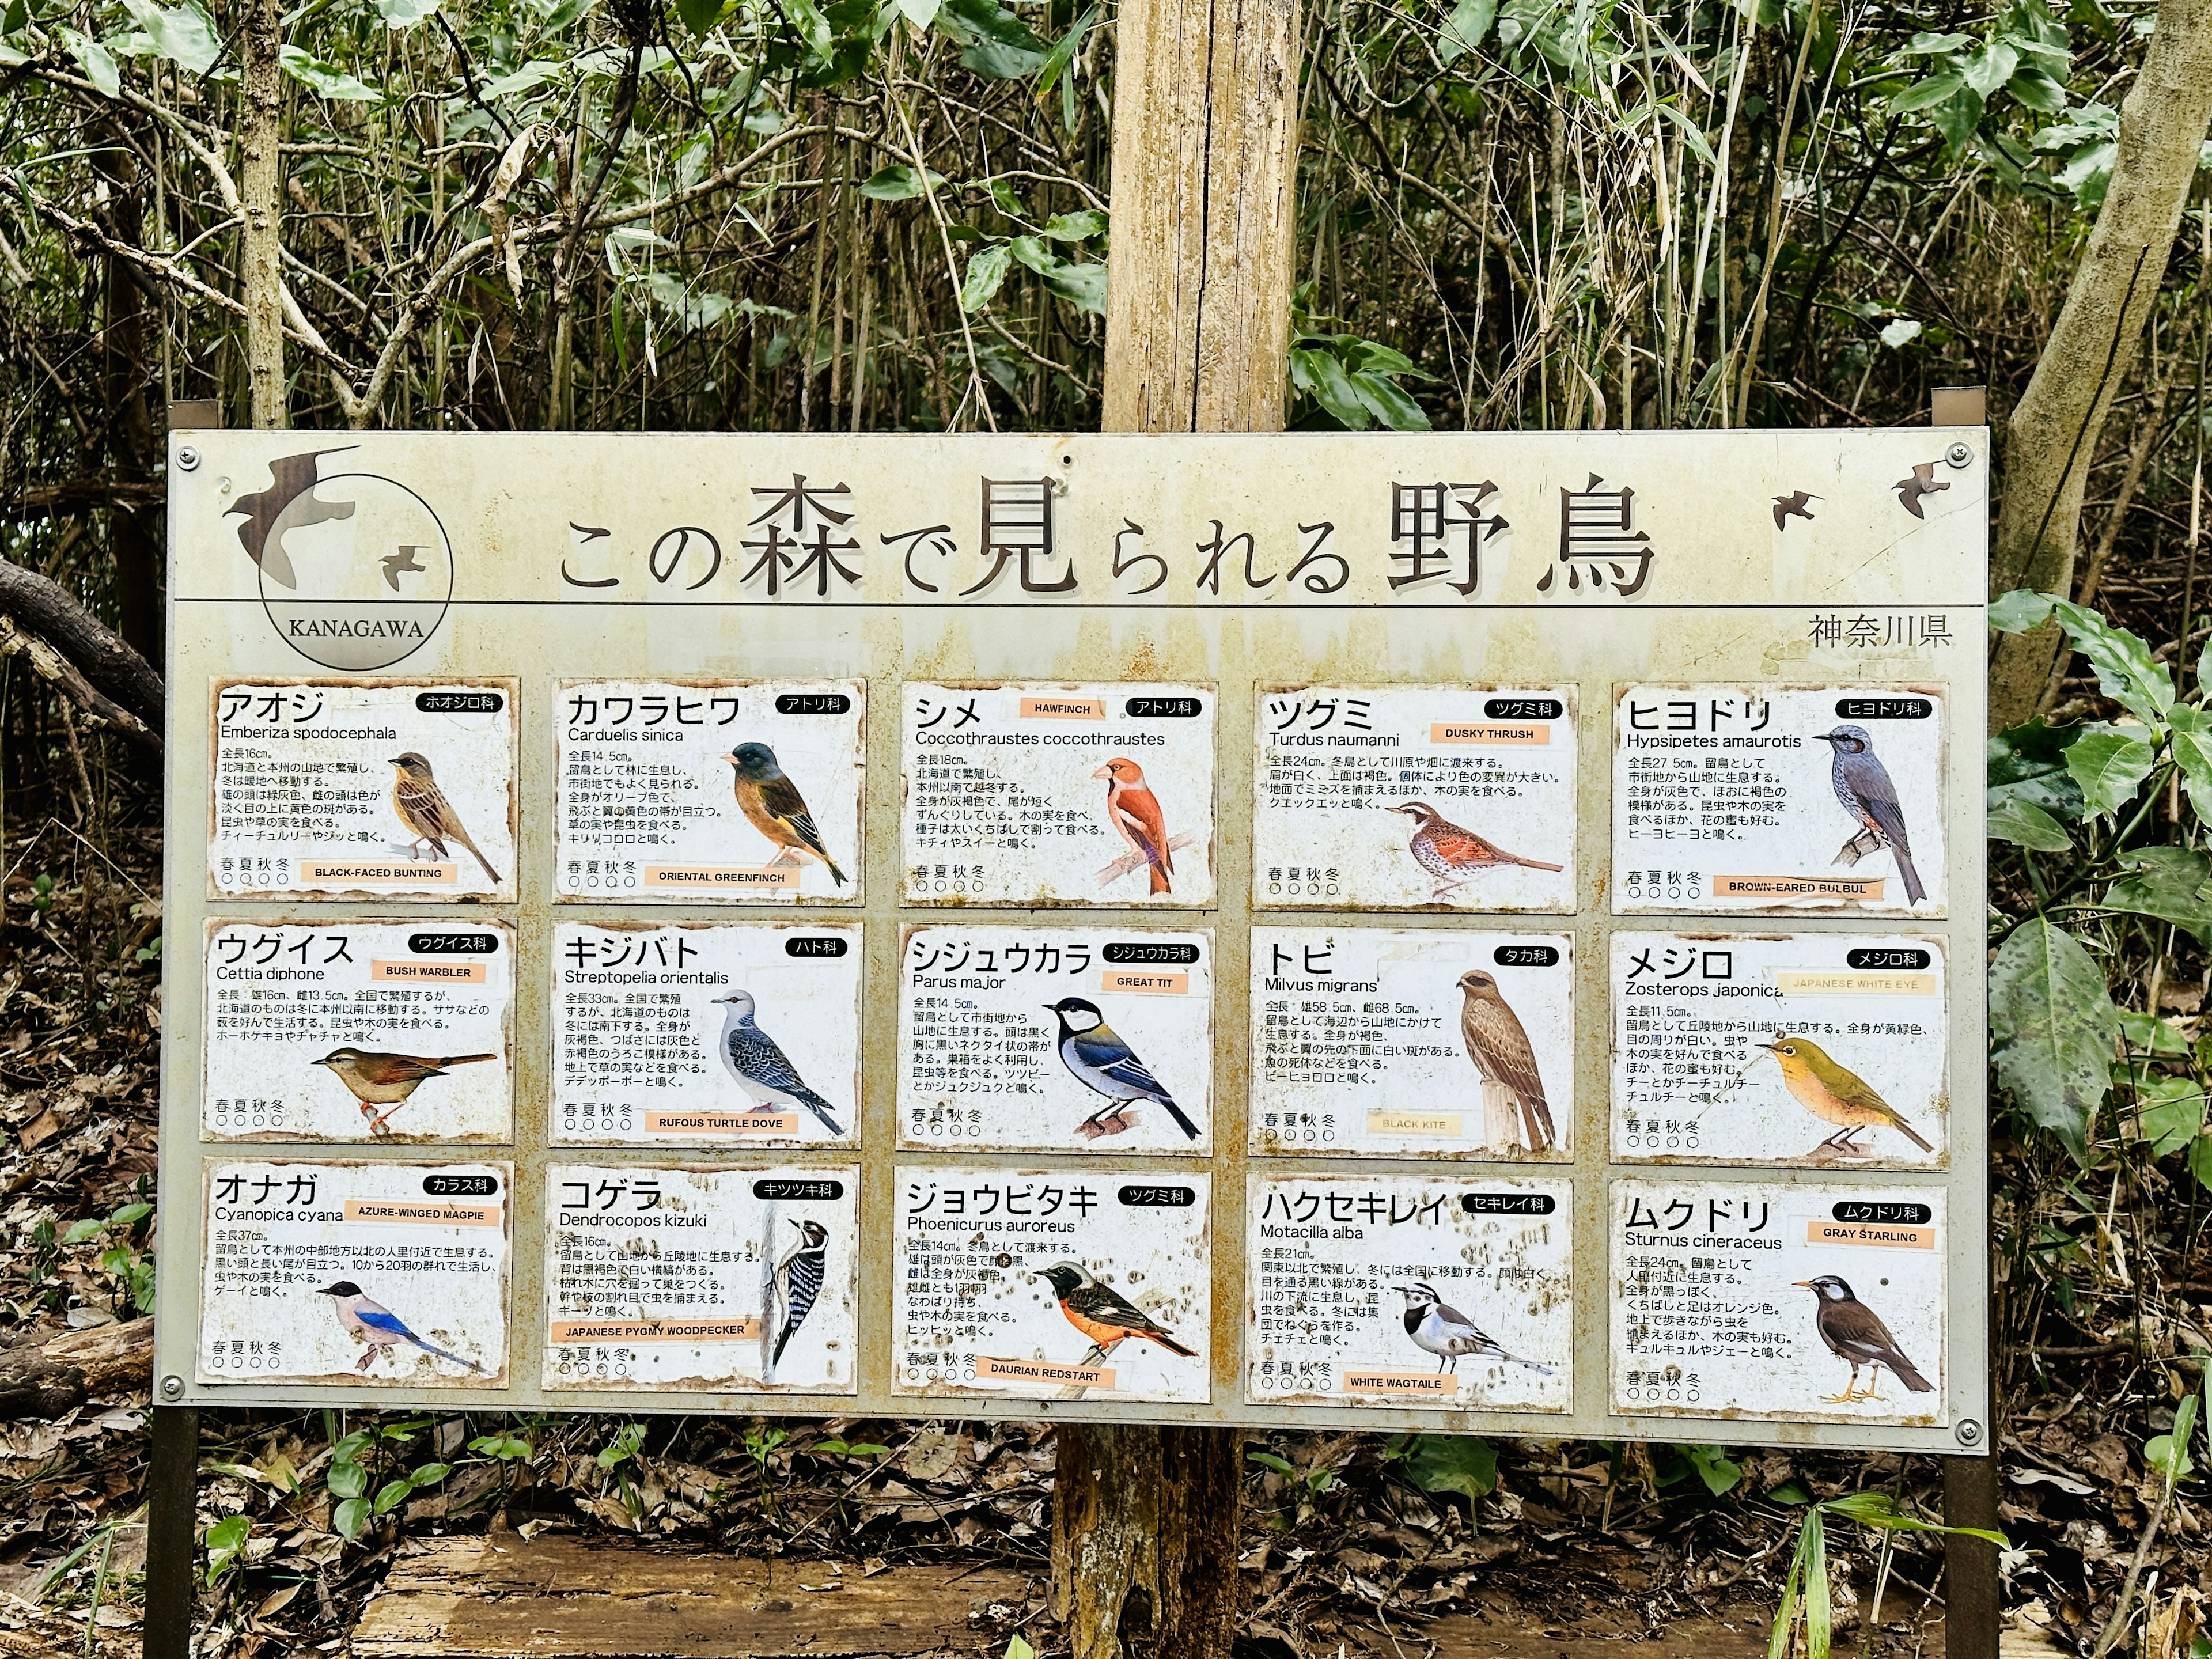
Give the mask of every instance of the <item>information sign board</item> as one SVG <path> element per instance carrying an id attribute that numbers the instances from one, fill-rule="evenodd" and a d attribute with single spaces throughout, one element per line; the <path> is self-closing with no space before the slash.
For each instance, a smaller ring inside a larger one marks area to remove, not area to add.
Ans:
<path id="1" fill-rule="evenodd" d="M 1762 1442 L 1972 1453 L 1987 1443 L 1983 827 L 1973 741 L 1983 725 L 1987 441 L 1979 430 L 1152 437 L 180 433 L 172 436 L 167 927 L 161 1252 L 156 1400 L 170 1402 L 1009 1416 Z"/>

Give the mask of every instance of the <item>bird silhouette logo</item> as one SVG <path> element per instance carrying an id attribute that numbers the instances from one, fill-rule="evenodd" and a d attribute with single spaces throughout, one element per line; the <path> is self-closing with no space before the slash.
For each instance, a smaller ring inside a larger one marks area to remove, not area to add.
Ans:
<path id="1" fill-rule="evenodd" d="M 1802 519 L 1808 522 L 1814 521 L 1815 516 L 1808 507 L 1807 502 L 1824 499 L 1806 490 L 1800 489 L 1789 494 L 1774 497 L 1772 502 L 1772 515 L 1777 532 L 1786 531 L 1789 520 L 1794 517 Z"/>
<path id="2" fill-rule="evenodd" d="M 366 1373 L 378 1355 L 404 1342 L 433 1357 L 451 1361 L 474 1373 L 483 1369 L 476 1362 L 429 1342 L 416 1334 L 391 1310 L 365 1294 L 356 1282 L 341 1279 L 315 1293 L 330 1297 L 343 1329 L 366 1345 L 355 1369 Z"/>
<path id="3" fill-rule="evenodd" d="M 1442 1301 L 1437 1291 L 1425 1279 L 1392 1286 L 1407 1299 L 1401 1319 L 1406 1334 L 1416 1346 L 1437 1358 L 1440 1376 L 1449 1367 L 1455 1375 L 1460 1358 L 1472 1357 L 1523 1366 L 1542 1376 L 1554 1375 L 1553 1369 L 1507 1351 L 1461 1311 Z"/>
<path id="4" fill-rule="evenodd" d="M 1912 1393 L 1933 1392 L 1933 1387 L 1914 1366 L 1878 1315 L 1856 1297 L 1850 1284 L 1836 1275 L 1824 1274 L 1805 1281 L 1796 1281 L 1796 1287 L 1812 1290 L 1816 1295 L 1815 1330 L 1831 1352 L 1850 1364 L 1850 1377 L 1843 1393 L 1821 1397 L 1824 1403 L 1848 1404 L 1882 1398 L 1877 1392 L 1880 1369 L 1886 1364 Z M 1870 1367 L 1868 1386 L 1862 1391 L 1856 1384 L 1860 1370 Z"/>
<path id="5" fill-rule="evenodd" d="M 1076 1132 L 1089 1139 L 1120 1133 L 1132 1128 L 1131 1109 L 1142 1103 L 1159 1105 L 1190 1140 L 1198 1139 L 1200 1131 L 1127 1044 L 1107 1022 L 1096 1003 L 1072 995 L 1047 1006 L 1058 1018 L 1057 1051 L 1070 1075 L 1107 1102 L 1076 1127 Z"/>
<path id="6" fill-rule="evenodd" d="M 806 1084 L 778 1043 L 757 1024 L 757 1003 L 751 993 L 740 988 L 714 1001 L 725 1008 L 724 1024 L 716 1043 L 717 1054 L 726 1073 L 756 1104 L 787 1109 L 802 1106 L 835 1137 L 844 1133 L 830 1103 Z"/>
<path id="7" fill-rule="evenodd" d="M 429 550 L 422 544 L 404 544 L 394 554 L 384 556 L 380 561 L 384 581 L 395 594 L 400 591 L 399 577 L 402 574 L 428 574 L 428 569 L 421 562 L 420 556 Z"/>
<path id="8" fill-rule="evenodd" d="M 1934 1152 L 1934 1146 L 1861 1077 L 1830 1056 L 1820 1046 L 1807 1038 L 1779 1032 L 1772 1042 L 1755 1045 L 1775 1056 L 1789 1093 L 1806 1109 L 1836 1129 L 1814 1148 L 1814 1156 L 1869 1157 L 1872 1152 L 1854 1139 L 1869 1129 L 1885 1128 L 1894 1131 L 1926 1152 Z"/>
<path id="9" fill-rule="evenodd" d="M 236 531 L 240 546 L 264 574 L 288 589 L 297 589 L 297 575 L 276 527 L 278 519 L 304 496 L 288 528 L 303 528 L 319 522 L 352 518 L 356 507 L 353 501 L 324 502 L 313 495 L 319 480 L 318 459 L 324 455 L 346 453 L 355 446 L 344 446 L 276 458 L 269 464 L 273 481 L 268 489 L 235 497 L 223 516 L 244 516 Z"/>
<path id="10" fill-rule="evenodd" d="M 1506 1001 L 1492 973 L 1477 969 L 1463 974 L 1456 982 L 1463 995 L 1461 1024 L 1463 1044 L 1481 1080 L 1509 1092 L 1519 1121 L 1519 1142 L 1532 1151 L 1547 1151 L 1556 1144 L 1556 1133 L 1534 1050 L 1520 1018 Z"/>
<path id="11" fill-rule="evenodd" d="M 1908 836 L 1896 788 L 1885 766 L 1874 752 L 1871 738 L 1863 727 L 1846 724 L 1813 737 L 1832 745 L 1832 787 L 1838 804 L 1861 827 L 1840 848 L 1834 864 L 1854 865 L 1870 853 L 1887 848 L 1893 854 L 1910 902 L 1917 904 L 1925 897 L 1925 890 L 1912 861 Z"/>
<path id="12" fill-rule="evenodd" d="M 1900 503 L 1916 520 L 1925 520 L 1922 503 L 1924 496 L 1949 489 L 1951 486 L 1948 480 L 1936 479 L 1936 462 L 1914 465 L 1908 477 L 1897 481 L 1893 486 Z"/>

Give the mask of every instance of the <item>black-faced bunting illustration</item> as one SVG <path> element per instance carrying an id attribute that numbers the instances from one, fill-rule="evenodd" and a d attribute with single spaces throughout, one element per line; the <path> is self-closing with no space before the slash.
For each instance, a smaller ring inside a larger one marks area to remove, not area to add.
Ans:
<path id="1" fill-rule="evenodd" d="M 449 858 L 447 842 L 457 842 L 474 856 L 489 880 L 496 885 L 501 878 L 467 833 L 458 815 L 435 781 L 431 763 L 419 752 L 409 750 L 389 760 L 395 771 L 392 798 L 393 810 L 411 836 L 410 850 L 417 855 L 426 842 L 440 861 Z"/>
<path id="2" fill-rule="evenodd" d="M 1492 973 L 1476 969 L 1462 975 L 1457 982 L 1463 997 L 1461 1020 L 1462 1036 L 1468 1055 L 1480 1079 L 1510 1091 L 1521 1121 L 1522 1143 L 1533 1151 L 1546 1151 L 1556 1144 L 1556 1133 L 1534 1050 L 1521 1020 L 1505 1000 Z"/>
<path id="3" fill-rule="evenodd" d="M 1848 1282 L 1833 1274 L 1823 1274 L 1806 1281 L 1796 1281 L 1796 1287 L 1812 1290 L 1816 1294 L 1815 1330 L 1832 1352 L 1850 1364 L 1850 1376 L 1844 1392 L 1822 1398 L 1826 1403 L 1850 1403 L 1881 1398 L 1876 1392 L 1880 1369 L 1886 1364 L 1912 1393 L 1931 1392 L 1933 1388 L 1906 1357 L 1879 1315 L 1856 1297 Z M 1862 1368 L 1871 1368 L 1866 1389 L 1857 1389 L 1857 1376 Z"/>
<path id="4" fill-rule="evenodd" d="M 1911 902 L 1917 903 L 1926 896 L 1912 861 L 1908 836 L 1896 788 L 1884 764 L 1874 753 L 1872 738 L 1863 727 L 1844 723 L 1825 733 L 1814 734 L 1815 740 L 1829 743 L 1832 751 L 1832 788 L 1839 805 L 1861 827 L 1843 846 L 1834 862 L 1849 865 L 1882 848 L 1891 850 Z"/>

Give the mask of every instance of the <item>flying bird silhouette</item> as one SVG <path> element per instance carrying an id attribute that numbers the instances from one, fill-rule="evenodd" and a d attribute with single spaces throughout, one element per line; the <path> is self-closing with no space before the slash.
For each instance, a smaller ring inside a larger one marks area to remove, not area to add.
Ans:
<path id="1" fill-rule="evenodd" d="M 424 1340 L 389 1310 L 366 1295 L 354 1281 L 341 1279 L 315 1293 L 331 1297 L 334 1310 L 346 1332 L 362 1340 L 367 1346 L 355 1369 L 366 1372 L 379 1352 L 403 1342 L 431 1355 L 454 1362 L 476 1373 L 483 1369 L 473 1361 Z"/>
<path id="2" fill-rule="evenodd" d="M 425 546 L 404 544 L 397 553 L 385 556 L 380 560 L 384 578 L 388 586 L 395 592 L 399 591 L 399 574 L 403 573 L 414 574 L 428 574 L 427 568 L 420 562 L 416 556 L 427 550 Z"/>
<path id="3" fill-rule="evenodd" d="M 1788 520 L 1792 517 L 1802 518 L 1810 523 L 1815 517 L 1807 507 L 1808 501 L 1824 499 L 1801 489 L 1784 495 L 1773 497 L 1772 512 L 1777 531 L 1786 530 Z"/>
<path id="4" fill-rule="evenodd" d="M 787 1108 L 803 1105 L 833 1136 L 844 1134 L 830 1103 L 805 1083 L 775 1041 L 756 1024 L 756 1001 L 750 993 L 741 988 L 714 1001 L 726 1010 L 716 1050 L 726 1071 L 748 1097 L 759 1104 Z"/>
<path id="5" fill-rule="evenodd" d="M 1925 519 L 1921 500 L 1926 495 L 1949 489 L 1950 486 L 1948 480 L 1938 481 L 1935 477 L 1936 463 L 1915 464 L 1909 477 L 1899 480 L 1893 485 L 1901 505 L 1917 519 Z"/>
<path id="6" fill-rule="evenodd" d="M 307 497 L 292 528 L 352 517 L 356 503 L 320 501 L 312 495 L 318 482 L 318 461 L 322 455 L 345 453 L 356 446 L 345 446 L 276 458 L 269 464 L 273 483 L 268 489 L 235 497 L 223 516 L 246 515 L 236 532 L 241 547 L 264 574 L 287 588 L 296 588 L 296 574 L 279 537 L 270 539 L 276 520 L 301 496 Z"/>
<path id="7" fill-rule="evenodd" d="M 1439 1374 L 1449 1365 L 1455 1375 L 1459 1358 L 1471 1355 L 1525 1366 L 1543 1376 L 1553 1375 L 1553 1369 L 1508 1352 L 1462 1313 L 1445 1304 L 1427 1280 L 1392 1286 L 1407 1299 L 1401 1319 L 1407 1336 L 1419 1348 L 1439 1358 Z"/>
<path id="8" fill-rule="evenodd" d="M 1832 744 L 1832 787 L 1841 807 L 1863 827 L 1840 852 L 1836 862 L 1853 861 L 1879 846 L 1892 851 L 1911 902 L 1917 903 L 1924 897 L 1924 889 L 1912 861 L 1907 833 L 1894 785 L 1881 762 L 1874 755 L 1869 732 L 1856 725 L 1839 725 L 1828 733 L 1814 733 L 1815 739 Z"/>
<path id="9" fill-rule="evenodd" d="M 1532 1151 L 1547 1151 L 1556 1143 L 1556 1132 L 1534 1052 L 1521 1020 L 1504 998 L 1493 974 L 1480 969 L 1465 972 L 1456 982 L 1463 994 L 1461 1023 L 1462 1039 L 1470 1059 L 1481 1079 L 1510 1091 L 1521 1121 L 1523 1143 Z"/>
<path id="10" fill-rule="evenodd" d="M 1133 849 L 1141 855 L 1148 870 L 1151 893 L 1167 893 L 1171 887 L 1172 857 L 1162 811 L 1137 763 L 1126 757 L 1114 757 L 1097 769 L 1092 776 L 1108 781 L 1106 811 L 1109 820 Z"/>
<path id="11" fill-rule="evenodd" d="M 1068 1072 L 1088 1088 L 1106 1097 L 1107 1103 L 1076 1127 L 1087 1139 L 1123 1132 L 1130 1127 L 1126 1113 L 1133 1103 L 1151 1103 L 1161 1105 L 1189 1139 L 1199 1139 L 1200 1130 L 1108 1023 L 1095 1003 L 1072 995 L 1048 1006 L 1059 1018 L 1058 1053 Z"/>
<path id="12" fill-rule="evenodd" d="M 735 747 L 725 758 L 732 765 L 735 800 L 747 820 L 779 848 L 770 863 L 799 863 L 808 855 L 823 863 L 836 885 L 846 884 L 842 872 L 830 856 L 802 794 L 781 768 L 773 750 L 765 744 L 749 742 Z"/>
<path id="13" fill-rule="evenodd" d="M 777 1263 L 771 1279 L 774 1343 L 769 1363 L 779 1364 L 787 1346 L 808 1317 L 825 1280 L 828 1230 L 812 1219 L 793 1221 L 800 1239 Z"/>
<path id="14" fill-rule="evenodd" d="M 1829 1403 L 1851 1403 L 1876 1397 L 1879 1369 L 1886 1364 L 1912 1393 L 1932 1392 L 1933 1387 L 1908 1359 L 1880 1316 L 1856 1298 L 1848 1283 L 1835 1275 L 1823 1274 L 1808 1281 L 1796 1281 L 1796 1287 L 1812 1289 L 1819 1298 L 1815 1316 L 1815 1330 L 1832 1352 L 1851 1364 L 1850 1379 L 1842 1395 L 1822 1397 Z M 1856 1388 L 1856 1376 L 1862 1367 L 1871 1367 L 1868 1389 L 1863 1392 Z"/>

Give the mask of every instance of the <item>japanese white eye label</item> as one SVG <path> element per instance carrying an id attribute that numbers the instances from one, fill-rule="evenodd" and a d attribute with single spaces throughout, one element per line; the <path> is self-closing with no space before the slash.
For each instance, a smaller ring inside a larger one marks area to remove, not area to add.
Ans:
<path id="1" fill-rule="evenodd" d="M 1276 1177 L 1250 1176 L 1245 1399 L 1255 1403 L 1358 1405 L 1565 1412 L 1573 1406 L 1570 1182 L 1490 1176 L 1461 1183 L 1426 1176 Z"/>
<path id="2" fill-rule="evenodd" d="M 980 1150 L 1206 1154 L 1212 1151 L 1212 931 L 935 926 L 908 928 L 902 945 L 898 1139 L 902 1146 Z"/>
<path id="3" fill-rule="evenodd" d="M 1794 1421 L 1849 1421 L 1940 1426 L 1946 1423 L 1946 1192 L 1939 1186 L 1793 1185 L 1727 1181 L 1672 1182 L 1616 1180 L 1610 1191 L 1612 1273 L 1611 1410 L 1650 1416 L 1746 1416 Z"/>
<path id="4" fill-rule="evenodd" d="M 204 968 L 203 1132 L 207 1139 L 505 1141 L 512 1137 L 514 933 L 505 924 L 431 919 L 408 922 L 207 923 Z"/>
<path id="5" fill-rule="evenodd" d="M 1945 948 L 1940 939 L 1851 933 L 1698 935 L 1618 933 L 1612 937 L 1613 1150 L 1616 1160 L 1941 1169 L 1948 1162 Z"/>
<path id="6" fill-rule="evenodd" d="M 1250 1151 L 1257 1154 L 1361 1152 L 1389 1157 L 1499 1158 L 1565 1154 L 1572 1125 L 1572 939 L 1567 935 L 1427 929 L 1255 927 L 1251 936 Z"/>
<path id="7" fill-rule="evenodd" d="M 909 683 L 902 689 L 903 902 L 1204 907 L 1214 902 L 1215 693 L 1210 685 L 1121 683 L 963 684 Z"/>
<path id="8" fill-rule="evenodd" d="M 1210 1398 L 1208 1176 L 1179 1170 L 1164 1175 L 1074 1164 L 1048 1171 L 1000 1170 L 977 1172 L 903 1164 L 896 1172 L 897 1231 L 893 1291 L 894 1393 L 914 1395 L 984 1395 L 1048 1400 L 1134 1400 L 1205 1404 Z"/>
<path id="9" fill-rule="evenodd" d="M 1254 908 L 1429 908 L 1571 913 L 1575 909 L 1576 694 L 1572 687 L 1334 685 L 1265 689 L 1259 696 L 1254 811 Z"/>
<path id="10" fill-rule="evenodd" d="M 853 1144 L 857 1133 L 861 1038 L 862 931 L 859 924 L 561 924 L 554 929 L 553 1137 L 556 1144 L 777 1146 L 817 1143 Z"/>
<path id="11" fill-rule="evenodd" d="M 514 900 L 516 681 L 509 678 L 463 681 L 216 680 L 211 694 L 212 760 L 207 874 L 210 896 L 346 896 L 386 898 Z"/>
<path id="12" fill-rule="evenodd" d="M 856 1389 L 854 1173 L 851 1169 L 787 1166 L 717 1170 L 555 1164 L 547 1170 L 544 1388 L 560 1389 L 702 1389 L 850 1395 Z"/>
<path id="13" fill-rule="evenodd" d="M 486 1388 L 505 1383 L 512 1166 L 507 1164 L 209 1161 L 204 1170 L 205 1253 L 202 1266 L 197 1368 L 199 1382 L 297 1382 L 429 1389 Z"/>
<path id="14" fill-rule="evenodd" d="M 1613 865 L 1615 913 L 1769 911 L 1813 908 L 1937 917 L 1947 915 L 1944 696 L 1923 687 L 1846 686 L 1641 685 L 1617 689 L 1614 714 Z"/>
<path id="15" fill-rule="evenodd" d="M 556 897 L 678 903 L 754 902 L 857 902 L 860 899 L 865 690 L 859 680 L 772 682 L 579 680 L 556 687 Z"/>

